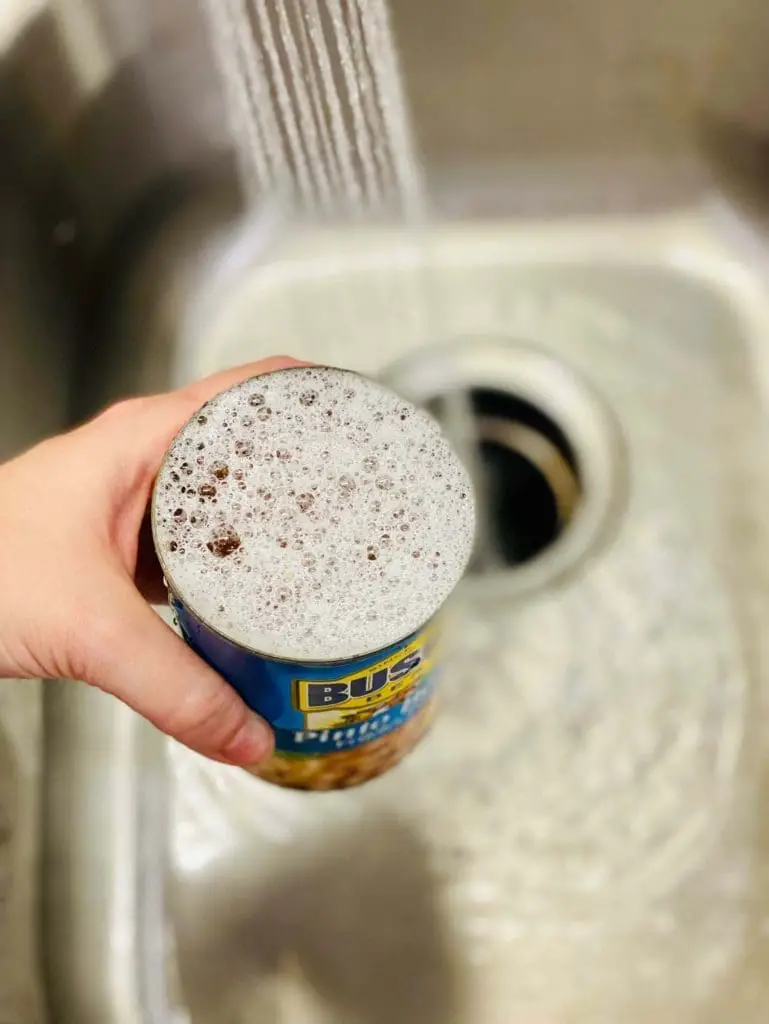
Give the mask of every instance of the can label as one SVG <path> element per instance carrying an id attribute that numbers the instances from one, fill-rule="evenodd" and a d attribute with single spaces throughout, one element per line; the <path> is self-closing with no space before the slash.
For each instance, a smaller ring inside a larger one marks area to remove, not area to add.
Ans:
<path id="1" fill-rule="evenodd" d="M 325 789 L 353 785 L 386 771 L 410 750 L 430 725 L 434 703 L 436 626 L 434 622 L 402 642 L 383 651 L 348 662 L 331 664 L 302 664 L 275 660 L 245 649 L 207 628 L 176 597 L 171 599 L 178 626 L 186 642 L 238 691 L 246 703 L 269 723 L 275 733 L 275 755 L 255 773 L 271 781 L 298 788 Z"/>

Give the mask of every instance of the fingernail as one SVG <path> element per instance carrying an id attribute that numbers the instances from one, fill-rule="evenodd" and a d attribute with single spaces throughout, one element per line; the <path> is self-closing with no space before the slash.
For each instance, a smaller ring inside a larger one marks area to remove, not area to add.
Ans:
<path id="1" fill-rule="evenodd" d="M 222 753 L 223 758 L 229 763 L 240 766 L 251 765 L 261 763 L 270 756 L 274 747 L 274 737 L 271 729 L 262 719 L 255 714 L 251 714 L 240 730 L 232 739 Z"/>

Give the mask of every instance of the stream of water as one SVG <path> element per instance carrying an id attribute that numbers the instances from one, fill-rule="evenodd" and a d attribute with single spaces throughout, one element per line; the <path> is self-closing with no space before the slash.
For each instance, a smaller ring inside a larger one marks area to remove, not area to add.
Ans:
<path id="1" fill-rule="evenodd" d="M 278 5 L 262 0 L 202 0 L 226 94 L 233 143 L 246 196 L 254 203 L 277 192 L 304 214 L 362 216 L 388 209 L 417 222 L 425 216 L 425 188 L 416 149 L 386 0 L 286 0 Z"/>
<path id="2" fill-rule="evenodd" d="M 421 245 L 419 228 L 428 218 L 427 191 L 414 137 L 387 0 L 288 0 L 274 5 L 266 0 L 202 0 L 225 90 L 233 146 L 246 199 L 252 205 L 278 198 L 298 218 L 357 220 L 385 215 L 410 224 L 416 249 Z M 458 387 L 443 395 L 442 419 L 447 433 L 470 471 L 477 494 L 482 498 L 483 476 L 474 429 L 474 415 L 466 392 Z M 435 340 L 446 340 L 440 304 L 423 272 L 417 288 L 396 299 L 426 306 L 426 317 Z M 490 568 L 495 560 L 485 523 L 481 515 L 475 563 Z M 366 323 L 361 320 L 361 336 L 365 337 Z"/>

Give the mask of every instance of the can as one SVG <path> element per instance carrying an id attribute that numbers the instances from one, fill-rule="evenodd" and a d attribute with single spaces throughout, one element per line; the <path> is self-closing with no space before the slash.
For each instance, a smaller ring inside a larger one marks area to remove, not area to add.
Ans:
<path id="1" fill-rule="evenodd" d="M 436 653 L 439 636 L 439 617 L 435 617 L 425 628 L 386 649 L 343 662 L 307 663 L 276 660 L 232 642 L 204 623 L 178 596 L 169 591 L 175 622 L 188 645 L 235 688 L 248 706 L 269 723 L 275 735 L 275 752 L 267 762 L 251 770 L 264 780 L 294 789 L 325 790 L 355 786 L 384 773 L 401 761 L 426 734 L 436 711 Z"/>
<path id="2" fill-rule="evenodd" d="M 152 523 L 156 549 L 164 573 L 175 624 L 186 643 L 205 661 L 236 689 L 246 704 L 269 724 L 275 735 L 274 753 L 267 762 L 250 770 L 266 781 L 295 789 L 326 790 L 354 786 L 384 773 L 400 761 L 426 733 L 434 718 L 436 706 L 436 682 L 441 610 L 449 591 L 457 582 L 470 557 L 474 519 L 470 482 L 458 457 L 451 450 L 434 421 L 386 388 L 350 372 L 325 367 L 279 370 L 260 378 L 252 378 L 254 388 L 261 390 L 248 394 L 248 429 L 262 430 L 253 437 L 274 448 L 277 413 L 277 407 L 291 388 L 306 387 L 305 381 L 313 383 L 312 395 L 330 394 L 328 409 L 324 409 L 319 432 L 328 430 L 326 415 L 333 420 L 332 409 L 338 405 L 333 397 L 338 389 L 340 416 L 348 431 L 350 459 L 360 458 L 365 465 L 371 461 L 350 424 L 351 395 L 366 387 L 375 393 L 372 401 L 383 403 L 391 412 L 395 427 L 386 425 L 382 450 L 387 451 L 398 430 L 405 439 L 404 445 L 412 442 L 408 424 L 411 415 L 422 417 L 420 425 L 414 425 L 414 436 L 419 438 L 418 452 L 432 451 L 432 463 L 420 463 L 417 467 L 436 466 L 432 493 L 439 495 L 435 521 L 417 515 L 419 497 L 414 497 L 410 510 L 415 516 L 409 537 L 421 528 L 428 537 L 445 536 L 446 524 L 439 516 L 449 499 L 444 496 L 451 488 L 450 479 L 461 493 L 458 497 L 467 500 L 468 511 L 456 516 L 462 542 L 453 546 L 448 575 L 440 576 L 440 592 L 433 593 L 423 585 L 419 592 L 427 598 L 407 613 L 399 600 L 409 601 L 411 584 L 416 587 L 419 570 L 410 559 L 394 563 L 392 590 L 389 604 L 383 604 L 377 590 L 371 587 L 365 592 L 370 603 L 367 613 L 374 621 L 374 633 L 367 628 L 359 636 L 350 632 L 359 607 L 350 595 L 358 579 L 373 580 L 379 577 L 365 573 L 385 572 L 381 567 L 387 556 L 380 552 L 382 562 L 370 562 L 374 549 L 361 539 L 360 563 L 343 573 L 344 597 L 337 596 L 340 608 L 347 599 L 347 618 L 329 619 L 340 638 L 333 660 L 313 659 L 316 648 L 302 650 L 302 659 L 294 658 L 294 652 L 300 650 L 281 643 L 287 619 L 281 618 L 282 612 L 273 613 L 272 630 L 260 635 L 265 642 L 252 645 L 253 631 L 245 634 L 225 628 L 227 618 L 247 606 L 230 603 L 230 610 L 211 602 L 208 584 L 195 590 L 201 580 L 196 575 L 194 587 L 187 576 L 182 587 L 175 573 L 181 563 L 174 561 L 179 544 L 169 538 L 179 536 L 171 520 L 177 517 L 190 523 L 201 517 L 208 523 L 222 514 L 222 504 L 216 505 L 218 498 L 225 504 L 236 494 L 231 507 L 241 509 L 250 492 L 239 461 L 236 469 L 221 461 L 219 449 L 212 443 L 206 444 L 206 430 L 214 430 L 215 424 L 230 431 L 234 418 L 232 401 L 227 405 L 229 391 L 216 397 L 195 414 L 173 442 L 156 482 L 153 498 Z M 257 588 L 271 587 L 270 574 L 273 570 L 279 575 L 283 559 L 290 555 L 290 546 L 284 537 L 278 537 L 279 549 L 265 561 L 255 565 L 257 572 L 247 576 L 246 590 L 239 591 L 247 603 Z M 215 571 L 214 563 L 223 564 L 234 552 L 236 565 L 241 537 L 228 529 L 211 539 L 205 546 L 211 553 L 209 572 Z M 393 499 L 395 506 L 408 505 L 410 500 L 405 488 L 399 491 L 389 479 L 384 479 L 373 471 L 375 480 L 370 497 L 382 497 L 374 503 L 380 507 L 391 493 L 407 496 Z M 233 459 L 247 450 L 250 470 L 258 482 L 263 480 L 264 466 L 255 466 L 259 455 L 250 439 L 247 444 L 233 440 Z M 308 391 L 300 392 L 304 423 L 321 414 L 316 411 L 321 399 L 309 401 Z M 300 510 L 293 513 L 298 517 L 308 514 L 308 495 L 294 492 L 293 477 L 287 493 Z M 353 637 L 375 637 L 389 643 L 357 654 Z M 278 487 L 285 469 L 287 452 L 280 449 L 268 464 L 281 463 L 281 469 L 272 469 Z M 265 394 L 276 407 L 276 415 L 260 419 L 261 427 L 249 411 L 267 409 Z M 296 421 L 297 406 L 281 413 L 292 425 L 284 428 L 282 444 L 286 444 Z M 197 453 L 195 460 L 169 462 L 175 445 L 180 445 L 180 451 Z M 212 452 L 212 477 L 206 477 L 205 456 L 197 452 L 207 448 Z M 345 474 L 337 479 L 343 484 L 347 500 L 351 500 L 351 482 Z M 253 526 L 250 534 L 255 551 L 264 540 L 263 534 L 255 534 Z M 175 500 L 182 503 L 190 498 L 189 517 L 182 506 L 172 511 Z M 307 452 L 298 448 L 297 463 L 311 461 Z M 423 612 L 429 614 L 428 622 L 414 629 Z M 397 635 L 402 624 L 405 634 L 393 643 L 390 638 Z M 323 472 L 328 473 L 327 452 L 323 452 Z M 392 520 L 401 529 L 409 529 L 402 519 Z M 202 551 L 204 546 L 196 533 L 195 547 Z M 171 464 L 181 470 L 183 479 L 169 468 Z M 399 462 L 394 473 L 409 472 L 412 466 L 402 471 Z M 392 515 L 403 517 L 403 509 L 396 508 Z M 380 428 L 370 427 L 372 440 Z M 262 486 L 252 493 L 257 496 L 265 491 Z M 310 431 L 304 435 L 311 442 L 314 435 Z M 311 472 L 305 465 L 296 472 Z M 237 388 L 247 388 L 251 382 L 245 382 Z M 417 494 L 422 480 L 414 484 Z M 271 650 L 256 649 L 270 644 Z M 169 506 L 168 493 L 175 497 Z M 396 544 L 392 540 L 388 546 L 394 550 Z M 323 552 L 317 548 L 316 554 L 323 558 Z M 413 551 L 414 557 L 420 556 L 422 551 Z M 269 516 L 264 530 L 269 531 Z M 370 493 L 363 486 L 362 495 Z M 194 431 L 185 437 L 184 430 Z M 223 437 L 221 428 L 216 438 Z M 433 448 L 423 443 L 427 439 Z"/>

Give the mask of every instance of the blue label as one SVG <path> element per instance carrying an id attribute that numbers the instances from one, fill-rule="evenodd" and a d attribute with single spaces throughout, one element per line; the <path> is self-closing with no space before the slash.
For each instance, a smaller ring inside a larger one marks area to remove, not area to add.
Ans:
<path id="1" fill-rule="evenodd" d="M 434 693 L 434 673 L 431 672 L 412 688 L 398 704 L 374 711 L 365 721 L 342 728 L 329 728 L 318 731 L 302 730 L 296 731 L 276 730 L 276 749 L 287 754 L 318 756 L 357 747 L 385 736 L 401 727 L 428 703 Z"/>
<path id="2" fill-rule="evenodd" d="M 398 730 L 427 706 L 434 691 L 433 625 L 394 646 L 369 656 L 334 665 L 292 663 L 268 658 L 242 648 L 207 628 L 178 599 L 172 598 L 172 605 L 181 632 L 187 643 L 237 690 L 247 704 L 270 724 L 276 735 L 276 753 L 296 757 L 319 758 L 366 745 Z"/>

